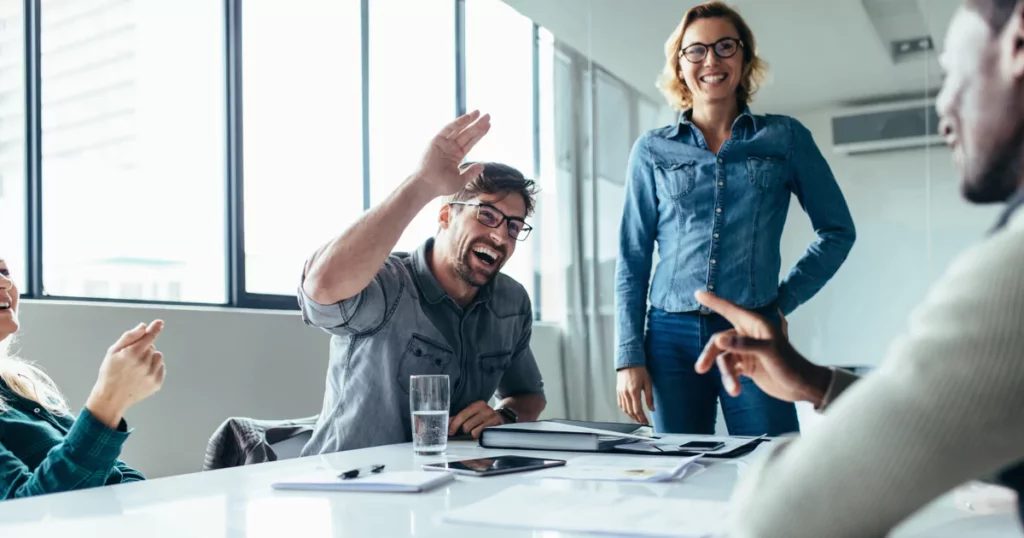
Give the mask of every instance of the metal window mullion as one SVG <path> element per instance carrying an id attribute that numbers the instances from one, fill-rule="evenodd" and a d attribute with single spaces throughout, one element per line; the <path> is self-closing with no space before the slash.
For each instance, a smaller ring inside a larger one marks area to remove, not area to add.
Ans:
<path id="1" fill-rule="evenodd" d="M 42 196 L 42 139 L 41 116 L 41 0 L 24 0 L 25 105 L 26 109 L 25 131 L 26 221 L 26 277 L 25 296 L 39 298 L 44 295 L 43 276 Z"/>

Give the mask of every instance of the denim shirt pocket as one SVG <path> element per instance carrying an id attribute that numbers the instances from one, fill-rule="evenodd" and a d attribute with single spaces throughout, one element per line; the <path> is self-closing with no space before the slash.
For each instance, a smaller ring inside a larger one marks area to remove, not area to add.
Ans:
<path id="1" fill-rule="evenodd" d="M 511 351 L 497 351 L 495 352 L 480 353 L 479 358 L 479 362 L 481 382 L 481 389 L 490 390 L 496 388 L 501 378 L 510 365 L 512 353 Z"/>
<path id="2" fill-rule="evenodd" d="M 685 196 L 691 192 L 695 185 L 695 170 L 696 162 L 688 160 L 677 160 L 666 162 L 656 159 L 653 164 L 658 197 L 664 199 L 675 199 Z"/>
<path id="3" fill-rule="evenodd" d="M 787 180 L 786 176 L 788 163 L 784 157 L 770 156 L 750 156 L 747 160 L 747 166 L 749 179 L 752 184 L 764 190 L 770 190 L 785 186 Z"/>
<path id="4" fill-rule="evenodd" d="M 414 375 L 440 375 L 445 374 L 448 366 L 454 357 L 454 350 L 443 344 L 434 341 L 417 333 L 413 333 L 400 360 L 397 377 L 397 381 L 404 392 L 409 394 L 410 377 Z M 456 379 L 449 379 L 449 391 L 453 390 Z"/>

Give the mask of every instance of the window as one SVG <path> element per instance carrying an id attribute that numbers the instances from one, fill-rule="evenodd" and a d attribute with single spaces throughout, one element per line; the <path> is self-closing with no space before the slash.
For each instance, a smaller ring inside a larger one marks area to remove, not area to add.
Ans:
<path id="1" fill-rule="evenodd" d="M 557 54 L 553 35 L 545 29 L 539 31 L 539 50 L 538 93 L 540 117 L 539 136 L 540 188 L 537 222 L 542 223 L 543 231 L 536 239 L 540 244 L 537 268 L 541 273 L 539 296 L 539 314 L 540 320 L 560 322 L 565 319 L 568 298 L 566 284 L 570 261 L 566 246 L 573 244 L 567 212 L 560 209 L 569 207 L 568 201 L 559 197 L 560 186 L 568 187 L 572 172 L 572 152 L 566 142 L 571 138 L 572 122 L 572 98 L 570 80 L 572 67 L 568 59 Z"/>
<path id="2" fill-rule="evenodd" d="M 415 170 L 429 141 L 464 106 L 492 114 L 492 133 L 466 158 L 506 163 L 537 180 L 542 189 L 530 222 L 537 230 L 503 269 L 523 284 L 540 311 L 541 256 L 561 249 L 557 162 L 566 148 L 554 149 L 554 38 L 543 30 L 540 79 L 536 73 L 537 30 L 533 22 L 500 0 L 374 0 L 370 2 L 319 0 L 230 0 L 240 13 L 240 162 L 242 269 L 229 271 L 228 200 L 227 95 L 225 41 L 224 3 L 193 0 L 172 3 L 113 0 L 75 2 L 50 0 L 42 3 L 39 67 L 41 75 L 41 179 L 41 199 L 42 275 L 33 275 L 44 296 L 119 299 L 237 305 L 227 294 L 231 277 L 243 276 L 241 305 L 278 306 L 295 293 L 303 261 L 317 248 L 355 222 L 367 207 L 381 203 Z M 0 0 L 0 252 L 15 272 L 26 276 L 30 219 L 26 170 L 24 5 L 21 0 Z M 420 210 L 394 248 L 411 251 L 437 231 L 438 198 Z M 563 271 L 556 269 L 552 294 L 565 287 Z M 539 119 L 547 130 L 538 134 L 538 106 L 548 99 Z"/>
<path id="3" fill-rule="evenodd" d="M 21 288 L 25 288 L 26 221 L 25 162 L 25 96 L 24 85 L 25 79 L 23 23 L 23 2 L 19 0 L 0 0 L 0 258 L 4 259 Z"/>
<path id="4" fill-rule="evenodd" d="M 534 117 L 533 22 L 500 0 L 467 0 L 465 6 L 465 70 L 467 110 L 478 109 L 491 115 L 491 130 L 468 156 L 468 160 L 501 162 L 520 170 L 527 178 L 533 178 L 537 172 L 534 168 Z M 534 244 L 544 232 L 535 215 L 531 220 L 535 230 L 526 241 L 517 245 L 516 251 L 503 268 L 503 272 L 517 280 L 534 296 Z"/>
<path id="5" fill-rule="evenodd" d="M 179 288 L 181 301 L 225 303 L 225 217 L 224 70 L 223 49 L 223 4 L 206 0 L 179 0 L 175 2 L 57 2 L 43 4 L 41 24 L 43 237 L 43 283 L 46 294 L 62 296 L 94 296 L 109 292 L 113 298 L 159 300 L 171 299 L 152 291 Z"/>
<path id="6" fill-rule="evenodd" d="M 619 247 L 619 231 L 625 198 L 625 182 L 629 153 L 635 139 L 631 127 L 633 121 L 632 90 L 599 68 L 595 68 L 594 109 L 594 149 L 596 165 L 596 204 L 593 209 L 600 218 L 595 218 L 598 271 L 597 277 L 599 308 L 604 312 L 610 312 L 614 309 L 615 292 L 615 271 Z"/>
<path id="7" fill-rule="evenodd" d="M 638 136 L 649 130 L 664 126 L 668 122 L 664 120 L 674 120 L 674 117 L 670 118 L 659 108 L 657 104 L 650 100 L 641 96 L 638 100 L 638 129 L 637 136 Z"/>
<path id="8" fill-rule="evenodd" d="M 597 168 L 597 175 L 600 179 L 624 186 L 629 153 L 635 139 L 631 127 L 632 110 L 630 89 L 604 71 L 597 71 L 595 85 L 597 112 L 595 124 L 595 136 L 596 140 L 595 153 Z M 616 234 L 618 220 L 616 217 Z"/>
<path id="9" fill-rule="evenodd" d="M 455 13 L 453 0 L 374 0 L 369 3 L 369 102 L 370 200 L 373 205 L 380 203 L 413 172 L 432 137 L 446 124 L 455 119 Z M 406 230 L 394 250 L 411 251 L 436 232 L 440 200 L 435 200 L 422 210 Z"/>
<path id="10" fill-rule="evenodd" d="M 304 260 L 320 245 L 342 232 L 361 215 L 363 208 L 361 37 L 360 2 L 331 0 L 244 0 L 242 12 L 243 132 L 246 289 L 249 293 L 295 295 Z"/>

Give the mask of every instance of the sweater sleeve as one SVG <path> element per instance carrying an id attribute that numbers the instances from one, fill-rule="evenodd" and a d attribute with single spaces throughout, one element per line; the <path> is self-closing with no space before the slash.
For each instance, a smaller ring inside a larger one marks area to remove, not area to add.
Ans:
<path id="1" fill-rule="evenodd" d="M 913 315 L 906 334 L 895 342 L 879 369 L 855 383 L 827 407 L 823 420 L 799 439 L 783 440 L 743 478 L 734 495 L 735 508 L 730 537 L 771 538 L 882 536 L 917 509 L 965 481 L 994 473 L 1024 458 L 1024 329 L 1024 248 L 1024 234 L 1019 229 L 999 233 L 960 257 Z"/>

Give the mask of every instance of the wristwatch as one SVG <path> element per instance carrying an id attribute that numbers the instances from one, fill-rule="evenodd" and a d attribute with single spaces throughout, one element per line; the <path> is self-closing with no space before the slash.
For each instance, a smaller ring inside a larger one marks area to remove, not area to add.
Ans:
<path id="1" fill-rule="evenodd" d="M 496 411 L 499 414 L 505 419 L 506 423 L 518 423 L 518 415 L 512 410 L 508 408 L 497 408 Z"/>

